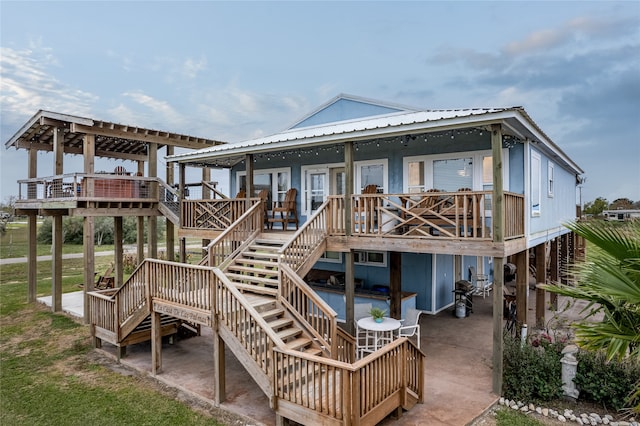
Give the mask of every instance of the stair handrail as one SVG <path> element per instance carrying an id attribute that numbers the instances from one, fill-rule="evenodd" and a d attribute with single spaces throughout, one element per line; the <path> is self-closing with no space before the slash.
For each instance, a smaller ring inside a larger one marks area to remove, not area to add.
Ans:
<path id="1" fill-rule="evenodd" d="M 219 268 L 213 268 L 217 281 L 215 290 L 216 294 L 215 315 L 217 323 L 223 323 L 242 345 L 246 351 L 259 366 L 264 373 L 268 375 L 270 382 L 272 378 L 272 371 L 273 367 L 272 356 L 272 349 L 276 347 L 286 349 L 284 341 L 276 333 Z M 252 332 L 248 340 L 248 332 Z M 257 351 L 259 347 L 263 351 Z"/>
<path id="2" fill-rule="evenodd" d="M 280 262 L 285 263 L 291 267 L 294 271 L 298 272 L 302 266 L 309 260 L 309 254 L 316 248 L 325 241 L 327 236 L 326 223 L 326 213 L 329 200 L 326 200 L 320 207 L 294 235 L 278 252 L 280 255 Z"/>
<path id="3" fill-rule="evenodd" d="M 120 329 L 135 312 L 146 305 L 146 310 L 150 312 L 150 306 L 148 302 L 147 286 L 148 282 L 148 270 L 147 263 L 148 259 L 145 260 L 139 264 L 127 280 L 120 288 L 108 290 L 108 296 L 102 292 L 88 292 L 90 307 L 90 323 L 106 329 L 114 333 L 119 333 Z M 111 300 L 112 312 L 107 312 L 103 309 L 99 309 L 98 304 L 106 306 L 105 300 Z M 105 322 L 101 317 L 105 315 L 111 320 Z"/>
<path id="4" fill-rule="evenodd" d="M 202 186 L 208 188 L 214 195 L 214 199 L 216 195 L 222 199 L 226 199 L 230 198 L 218 190 L 215 186 L 210 183 L 212 182 L 202 180 Z"/>
<path id="5" fill-rule="evenodd" d="M 368 424 L 376 424 L 397 407 L 388 406 L 388 401 L 395 394 L 400 394 L 399 403 L 400 408 L 405 404 L 406 392 L 412 393 L 418 402 L 422 402 L 424 395 L 424 353 L 409 339 L 403 337 L 394 341 L 375 352 L 353 363 L 348 363 L 307 353 L 274 347 L 274 363 L 278 366 L 287 366 L 286 370 L 278 378 L 278 369 L 274 369 L 274 406 L 282 406 L 278 400 L 289 402 L 321 415 L 328 416 L 348 424 L 360 424 L 359 420 L 366 418 Z M 331 380 L 304 380 L 295 374 L 304 374 L 309 371 L 319 371 L 333 379 Z M 287 385 L 293 382 L 309 389 L 296 389 L 294 393 L 287 390 Z M 283 415 L 304 416 L 304 411 L 294 410 Z M 314 395 L 318 398 L 305 398 L 304 395 Z M 300 421 L 304 419 L 292 417 L 292 421 Z"/>
<path id="6" fill-rule="evenodd" d="M 232 224 L 213 240 L 209 244 L 206 249 L 208 252 L 209 262 L 209 266 L 224 268 L 223 263 L 232 259 L 238 255 L 246 245 L 248 245 L 261 232 L 263 225 L 263 206 L 259 198 L 251 199 L 255 203 L 246 211 Z"/>
<path id="7" fill-rule="evenodd" d="M 177 189 L 174 189 L 163 180 L 159 178 L 156 178 L 158 182 L 160 187 L 159 202 L 176 215 L 178 218 L 180 214 L 180 198 Z M 164 191 L 161 190 L 164 189 Z"/>
<path id="8" fill-rule="evenodd" d="M 338 349 L 336 336 L 337 330 L 337 313 L 288 265 L 280 262 L 279 266 L 280 276 L 280 284 L 278 288 L 278 298 L 280 303 L 298 320 L 305 330 L 314 336 L 320 344 L 332 358 L 337 358 Z"/>

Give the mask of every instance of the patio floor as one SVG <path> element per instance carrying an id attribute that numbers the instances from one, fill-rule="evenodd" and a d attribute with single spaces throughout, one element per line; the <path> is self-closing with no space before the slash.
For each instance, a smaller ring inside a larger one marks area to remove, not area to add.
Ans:
<path id="1" fill-rule="evenodd" d="M 465 318 L 456 318 L 450 308 L 436 315 L 421 315 L 421 348 L 426 353 L 425 372 L 425 396 L 423 404 L 418 404 L 399 419 L 386 419 L 380 424 L 417 425 L 447 425 L 458 426 L 468 424 L 496 402 L 498 396 L 492 393 L 492 294 L 485 299 L 475 295 L 473 313 Z M 155 378 L 167 385 L 178 389 L 190 397 L 213 406 L 213 342 L 211 329 L 203 328 L 201 336 L 178 340 L 174 344 L 164 343 L 162 351 L 162 372 Z M 219 408 L 247 417 L 252 424 L 275 425 L 275 416 L 269 407 L 267 398 L 233 355 L 227 349 L 226 368 L 226 399 Z M 128 346 L 126 356 L 122 358 L 121 363 L 145 374 L 151 374 L 151 357 L 150 342 Z M 531 325 L 535 314 L 535 292 L 531 291 L 529 298 L 528 316 Z M 105 343 L 101 351 L 115 359 L 115 347 Z M 63 297 L 63 306 L 78 298 L 82 301 L 82 291 L 76 295 Z M 579 303 L 569 313 L 569 317 L 575 317 L 580 308 Z M 81 317 L 76 300 L 73 315 Z M 37 300 L 50 305 L 50 297 Z M 552 311 L 546 310 L 547 319 L 552 316 Z M 560 307 L 564 303 L 560 297 Z"/>

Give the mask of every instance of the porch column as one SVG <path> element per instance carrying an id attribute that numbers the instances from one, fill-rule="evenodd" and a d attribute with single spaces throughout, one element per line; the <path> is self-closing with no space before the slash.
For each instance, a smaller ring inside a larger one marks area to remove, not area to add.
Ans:
<path id="1" fill-rule="evenodd" d="M 557 236 L 551 241 L 550 264 L 550 283 L 557 283 L 559 280 L 559 244 Z M 558 311 L 558 297 L 557 293 L 552 292 L 549 297 L 550 299 L 550 308 L 554 311 Z"/>
<path id="2" fill-rule="evenodd" d="M 37 215 L 34 213 L 28 215 L 27 221 L 28 231 L 27 273 L 28 287 L 28 302 L 32 303 L 36 302 L 37 288 Z M 37 150 L 33 147 L 28 150 L 29 154 L 28 161 L 28 178 L 37 178 Z M 36 199 L 37 195 L 36 184 L 28 186 L 27 195 L 27 199 Z"/>
<path id="3" fill-rule="evenodd" d="M 94 217 L 88 216 L 83 217 L 83 240 L 84 272 L 84 324 L 90 323 L 90 310 L 89 299 L 86 293 L 94 290 L 95 272 L 95 221 Z M 95 150 L 95 135 L 91 134 L 85 134 L 83 138 L 83 157 L 84 163 L 83 170 L 85 174 L 94 174 Z M 85 179 L 83 183 L 83 196 L 88 197 L 94 195 L 94 179 Z"/>
<path id="4" fill-rule="evenodd" d="M 503 275 L 504 257 L 494 257 L 493 313 L 493 392 L 498 395 L 501 395 L 502 386 L 503 364 L 503 296 L 504 274 Z M 504 243 L 504 215 L 502 145 L 502 130 L 500 124 L 493 124 L 491 127 L 491 138 L 493 169 L 493 190 L 492 229 L 494 242 L 499 243 Z"/>
<path id="5" fill-rule="evenodd" d="M 250 200 L 249 200 L 252 196 L 254 189 L 254 158 L 252 154 L 246 154 L 245 158 L 246 172 L 246 186 L 245 190 L 246 204 L 246 211 L 251 207 Z M 283 222 L 283 229 L 287 228 Z M 278 201 L 275 198 L 274 201 Z"/>
<path id="6" fill-rule="evenodd" d="M 546 293 L 544 289 L 538 288 L 538 284 L 542 284 L 546 283 L 546 243 L 542 243 L 535 247 L 535 256 L 536 278 L 536 327 L 540 328 L 543 327 L 546 321 L 545 316 L 545 307 Z"/>
<path id="7" fill-rule="evenodd" d="M 226 400 L 226 380 L 225 373 L 226 369 L 225 364 L 225 344 L 223 339 L 219 336 L 218 332 L 214 330 L 213 342 L 214 366 L 214 401 L 216 405 L 219 405 Z"/>
<path id="8" fill-rule="evenodd" d="M 161 323 L 161 314 L 156 312 L 151 311 L 151 339 L 152 361 L 152 374 L 155 375 L 161 372 L 162 364 L 162 346 Z"/>
<path id="9" fill-rule="evenodd" d="M 394 251 L 389 253 L 390 261 L 390 317 L 397 319 L 402 319 L 401 305 L 402 299 L 402 292 L 401 288 L 402 278 L 402 253 Z"/>
<path id="10" fill-rule="evenodd" d="M 208 167 L 203 167 L 202 172 L 202 181 L 209 183 L 211 179 L 211 169 Z M 202 198 L 207 200 L 211 198 L 211 191 L 208 186 L 202 184 Z M 207 250 L 203 248 L 207 247 L 211 240 L 209 239 L 202 239 L 201 244 L 202 248 L 202 255 L 204 258 L 207 254 Z"/>
<path id="11" fill-rule="evenodd" d="M 179 200 L 180 206 L 185 198 L 186 192 L 186 163 L 179 163 Z M 179 259 L 180 263 L 187 263 L 186 241 L 185 237 L 179 237 Z M 180 207 L 180 213 L 182 210 Z"/>
<path id="12" fill-rule="evenodd" d="M 57 312 L 62 310 L 62 304 L 61 300 L 62 292 L 62 256 L 63 234 L 62 226 L 63 220 L 62 214 L 53 216 L 52 237 L 52 311 Z M 63 147 L 64 132 L 63 128 L 56 127 L 53 133 L 54 175 L 59 175 L 63 174 L 63 163 L 64 145 Z M 52 189 L 61 190 L 62 179 L 55 179 Z"/>
<path id="13" fill-rule="evenodd" d="M 147 236 L 148 240 L 148 255 L 150 258 L 157 259 L 157 216 L 148 216 L 148 234 Z M 158 176 L 157 171 L 157 143 L 148 143 L 148 173 L 149 177 L 155 178 Z M 152 188 L 152 193 L 148 195 L 152 198 L 158 197 L 158 191 L 157 184 L 153 184 L 149 186 Z"/>
<path id="14" fill-rule="evenodd" d="M 137 234 L 136 239 L 137 237 L 137 264 L 141 264 L 145 257 L 144 246 L 145 246 L 144 229 L 144 216 L 137 216 L 137 225 L 136 230 Z M 139 160 L 137 164 L 138 172 L 138 176 L 144 176 L 144 162 Z"/>
<path id="15" fill-rule="evenodd" d="M 175 238 L 175 228 L 173 223 L 165 217 L 166 229 L 166 259 L 170 261 L 174 261 L 175 255 L 174 256 Z M 165 169 L 166 171 L 166 183 L 170 188 L 174 183 L 174 174 L 173 163 L 168 162 Z M 166 145 L 166 155 L 169 156 L 174 154 L 174 147 L 170 145 Z M 164 197 L 164 189 L 159 196 Z"/>
<path id="16" fill-rule="evenodd" d="M 527 323 L 528 301 L 528 288 L 529 266 L 529 253 L 528 249 L 523 250 L 515 255 L 516 275 L 516 295 L 517 317 L 517 324 L 520 328 L 522 325 Z"/>
<path id="17" fill-rule="evenodd" d="M 345 231 L 347 240 L 352 236 L 352 224 L 353 218 L 351 202 L 351 197 L 353 193 L 354 180 L 353 159 L 354 152 L 352 141 L 347 141 L 344 145 L 345 173 L 345 192 L 344 197 Z M 353 252 L 350 248 L 345 254 L 345 304 L 346 311 L 345 315 L 347 329 L 352 336 L 355 332 L 354 325 L 354 308 L 355 294 L 354 271 L 354 256 Z"/>

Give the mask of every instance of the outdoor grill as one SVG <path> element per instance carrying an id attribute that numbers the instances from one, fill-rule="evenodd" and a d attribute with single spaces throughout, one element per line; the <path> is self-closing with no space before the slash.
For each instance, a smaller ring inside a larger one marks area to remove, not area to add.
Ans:
<path id="1" fill-rule="evenodd" d="M 465 280 L 460 280 L 455 282 L 455 305 L 454 314 L 459 317 L 464 316 L 469 316 L 469 314 L 473 312 L 473 294 L 475 290 L 473 286 L 469 281 Z M 459 304 L 463 305 L 465 310 L 464 315 L 460 315 Z"/>

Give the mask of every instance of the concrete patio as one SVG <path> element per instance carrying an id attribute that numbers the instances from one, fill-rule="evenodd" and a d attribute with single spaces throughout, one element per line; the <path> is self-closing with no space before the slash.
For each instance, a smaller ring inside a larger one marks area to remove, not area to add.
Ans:
<path id="1" fill-rule="evenodd" d="M 426 354 L 425 372 L 425 396 L 423 404 L 418 404 L 399 419 L 388 418 L 381 424 L 418 425 L 449 425 L 458 426 L 468 424 L 496 402 L 498 395 L 492 394 L 492 294 L 486 298 L 475 296 L 473 313 L 465 318 L 455 318 L 451 308 L 436 315 L 422 315 L 420 323 L 422 332 L 421 347 Z M 201 336 L 178 340 L 171 344 L 165 339 L 162 352 L 162 372 L 155 378 L 168 386 L 174 387 L 205 404 L 213 405 L 213 346 L 211 329 L 203 328 Z M 275 416 L 269 407 L 268 400 L 234 356 L 227 349 L 226 398 L 220 408 L 249 418 L 254 424 L 275 425 Z M 151 345 L 147 342 L 128 347 L 121 363 L 144 374 L 151 374 Z M 63 309 L 74 316 L 82 317 L 82 291 L 63 296 Z M 535 304 L 535 292 L 530 292 L 528 314 L 530 324 L 534 324 Z M 114 346 L 105 343 L 100 351 L 115 359 L 116 351 Z M 578 303 L 566 316 L 575 317 L 580 308 Z M 37 299 L 50 305 L 50 297 Z M 552 311 L 546 310 L 547 319 L 552 316 Z M 564 303 L 561 297 L 560 306 Z"/>

